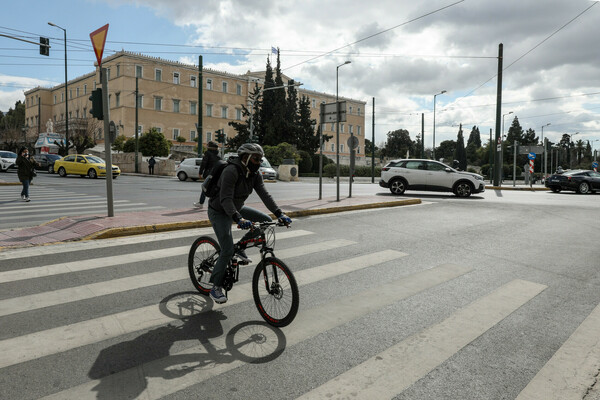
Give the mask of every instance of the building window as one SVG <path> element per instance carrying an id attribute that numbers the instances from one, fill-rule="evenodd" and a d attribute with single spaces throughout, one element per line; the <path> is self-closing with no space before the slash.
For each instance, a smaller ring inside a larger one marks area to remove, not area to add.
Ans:
<path id="1" fill-rule="evenodd" d="M 236 120 L 241 120 L 242 118 L 242 110 L 240 109 L 236 109 Z"/>
<path id="2" fill-rule="evenodd" d="M 115 97 L 116 101 L 116 105 L 114 106 L 119 107 L 120 105 L 120 93 L 116 93 Z"/>
<path id="3" fill-rule="evenodd" d="M 162 81 L 162 70 L 160 69 L 155 69 L 155 80 L 158 81 Z"/>
<path id="4" fill-rule="evenodd" d="M 349 127 L 349 133 L 352 134 L 353 132 L 353 125 L 351 125 L 347 126 Z"/>
<path id="5" fill-rule="evenodd" d="M 173 140 L 176 140 L 180 135 L 180 130 L 177 128 L 173 128 Z"/>
<path id="6" fill-rule="evenodd" d="M 236 84 L 236 94 L 238 95 L 242 95 L 242 86 L 240 84 Z"/>
<path id="7" fill-rule="evenodd" d="M 361 110 L 359 106 L 357 109 L 357 115 L 361 116 L 359 115 L 361 115 Z"/>
<path id="8" fill-rule="evenodd" d="M 357 126 L 357 135 L 360 136 L 361 134 L 361 126 Z"/>
<path id="9" fill-rule="evenodd" d="M 57 96 L 55 94 L 53 97 L 54 104 L 56 104 L 57 100 Z"/>
<path id="10" fill-rule="evenodd" d="M 340 125 L 340 132 L 343 133 L 344 133 L 344 125 L 342 122 Z"/>
<path id="11" fill-rule="evenodd" d="M 111 78 L 111 69 L 109 68 L 107 68 L 107 80 L 110 80 Z"/>
<path id="12" fill-rule="evenodd" d="M 88 94 L 87 93 L 87 84 L 84 84 L 84 95 Z"/>
<path id="13" fill-rule="evenodd" d="M 341 144 L 340 147 L 340 153 L 343 153 L 344 151 L 344 144 Z"/>
<path id="14" fill-rule="evenodd" d="M 331 123 L 331 131 L 335 131 L 335 123 Z"/>
<path id="15" fill-rule="evenodd" d="M 191 130 L 190 133 L 190 141 L 192 141 L 192 142 L 196 141 L 196 132 L 195 130 Z"/>
<path id="16" fill-rule="evenodd" d="M 83 109 L 83 113 L 82 118 L 86 118 L 87 114 L 87 107 L 84 107 Z"/>
<path id="17" fill-rule="evenodd" d="M 335 150 L 335 144 L 331 144 L 331 151 L 334 152 Z"/>
<path id="18" fill-rule="evenodd" d="M 207 104 L 206 107 L 206 115 L 210 117 L 212 117 L 212 112 L 213 106 L 209 104 Z"/>
<path id="19" fill-rule="evenodd" d="M 227 117 L 228 108 L 226 106 L 222 106 L 221 108 L 221 112 L 222 118 L 226 119 Z"/>
<path id="20" fill-rule="evenodd" d="M 138 78 L 142 78 L 143 76 L 143 66 L 139 65 L 136 65 L 135 68 L 135 72 L 136 70 L 135 76 Z"/>
<path id="21" fill-rule="evenodd" d="M 190 114 L 192 115 L 196 115 L 197 111 L 197 103 L 192 101 L 190 103 Z"/>
<path id="22" fill-rule="evenodd" d="M 227 82 L 222 82 L 222 92 L 227 93 L 228 89 L 228 85 Z"/>
<path id="23" fill-rule="evenodd" d="M 145 96 L 138 94 L 137 105 L 138 108 L 143 108 L 143 97 Z"/>
<path id="24" fill-rule="evenodd" d="M 154 129 L 156 132 L 161 133 L 162 133 L 162 128 L 160 127 L 156 127 L 156 126 L 151 129 Z"/>
<path id="25" fill-rule="evenodd" d="M 180 84 L 180 74 L 178 72 L 174 72 L 173 75 L 173 83 L 176 84 Z"/>
<path id="26" fill-rule="evenodd" d="M 196 80 L 196 76 L 191 75 L 190 78 L 190 86 L 194 88 L 197 87 Z"/>
<path id="27" fill-rule="evenodd" d="M 352 114 L 352 110 L 353 110 L 352 106 L 349 106 L 349 114 Z"/>
<path id="28" fill-rule="evenodd" d="M 79 118 L 79 110 L 76 110 L 76 118 Z M 37 115 L 36 118 L 37 120 Z"/>
<path id="29" fill-rule="evenodd" d="M 360 154 L 360 146 L 358 146 L 357 149 L 357 154 Z"/>
<path id="30" fill-rule="evenodd" d="M 116 69 L 116 77 L 119 77 L 120 75 L 120 64 L 117 64 Z"/>
<path id="31" fill-rule="evenodd" d="M 73 90 L 71 89 L 69 89 L 69 99 L 72 99 L 73 97 L 73 92 L 72 94 Z"/>
<path id="32" fill-rule="evenodd" d="M 213 88 L 213 84 L 212 79 L 207 79 L 206 84 L 206 89 L 208 90 L 212 90 Z"/>
<path id="33" fill-rule="evenodd" d="M 79 97 L 80 94 L 80 90 L 78 86 L 76 89 L 76 97 Z"/>
<path id="34" fill-rule="evenodd" d="M 97 83 L 98 82 L 94 81 L 94 86 L 93 84 L 94 87 L 94 91 L 97 87 Z"/>
<path id="35" fill-rule="evenodd" d="M 173 112 L 178 113 L 180 112 L 180 100 L 173 100 Z"/>
<path id="36" fill-rule="evenodd" d="M 63 121 L 64 119 L 64 113 L 61 113 L 61 119 L 59 120 Z"/>
<path id="37" fill-rule="evenodd" d="M 160 97 L 155 97 L 154 100 L 155 110 L 157 111 L 161 111 L 162 109 L 162 98 Z"/>
<path id="38" fill-rule="evenodd" d="M 312 99 L 312 108 L 316 108 L 316 99 Z"/>
<path id="39" fill-rule="evenodd" d="M 64 93 L 65 92 L 61 93 L 61 102 L 64 102 Z"/>

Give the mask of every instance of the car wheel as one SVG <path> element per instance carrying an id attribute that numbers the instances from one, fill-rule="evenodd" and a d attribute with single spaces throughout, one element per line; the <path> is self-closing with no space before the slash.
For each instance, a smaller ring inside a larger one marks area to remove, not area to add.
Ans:
<path id="1" fill-rule="evenodd" d="M 179 175 L 177 175 L 180 181 L 185 181 L 187 178 L 187 174 L 184 172 L 182 171 L 177 174 Z"/>
<path id="2" fill-rule="evenodd" d="M 578 193 L 582 194 L 586 194 L 590 192 L 590 187 L 588 182 L 581 182 L 578 188 Z"/>
<path id="3" fill-rule="evenodd" d="M 555 193 L 559 193 L 561 190 L 561 188 L 559 187 L 554 186 L 550 187 L 551 191 Z"/>
<path id="4" fill-rule="evenodd" d="M 92 179 L 96 179 L 98 176 L 96 171 L 92 168 L 88 170 L 88 172 L 87 176 Z"/>
<path id="5" fill-rule="evenodd" d="M 390 182 L 390 183 L 389 187 L 392 194 L 396 195 L 400 195 L 404 193 L 406 189 L 406 185 L 404 181 L 401 179 L 395 179 Z"/>
<path id="6" fill-rule="evenodd" d="M 49 174 L 53 174 L 55 173 L 53 165 L 50 165 L 48 168 L 48 172 Z"/>
<path id="7" fill-rule="evenodd" d="M 60 167 L 58 171 L 58 174 L 62 177 L 66 177 L 67 175 L 66 171 L 64 167 Z"/>
<path id="8" fill-rule="evenodd" d="M 472 193 L 473 189 L 471 184 L 467 182 L 460 182 L 455 186 L 454 191 L 455 195 L 459 197 L 469 197 Z"/>

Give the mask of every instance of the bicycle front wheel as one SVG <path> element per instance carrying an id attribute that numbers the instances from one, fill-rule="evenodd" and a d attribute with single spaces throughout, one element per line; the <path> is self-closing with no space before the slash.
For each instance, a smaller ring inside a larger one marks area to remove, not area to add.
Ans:
<path id="1" fill-rule="evenodd" d="M 208 295 L 213 286 L 210 280 L 215 262 L 219 256 L 220 248 L 217 242 L 212 238 L 208 236 L 201 236 L 195 240 L 191 247 L 188 258 L 188 267 L 191 279 L 194 286 L 201 294 Z"/>
<path id="2" fill-rule="evenodd" d="M 297 313 L 299 305 L 299 293 L 297 284 L 292 272 L 281 260 L 273 257 L 263 259 L 255 269 L 252 282 L 253 294 L 254 300 L 258 310 L 264 320 L 269 324 L 276 327 L 283 327 L 289 325 L 294 319 Z"/>

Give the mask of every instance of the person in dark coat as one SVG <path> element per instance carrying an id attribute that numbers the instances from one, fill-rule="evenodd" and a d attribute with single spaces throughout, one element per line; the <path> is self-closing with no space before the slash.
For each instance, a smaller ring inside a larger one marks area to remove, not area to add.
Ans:
<path id="1" fill-rule="evenodd" d="M 154 156 L 150 156 L 152 157 L 148 160 L 148 164 L 149 174 L 152 175 L 154 174 L 154 167 L 156 163 Z"/>
<path id="2" fill-rule="evenodd" d="M 218 153 L 218 146 L 215 142 L 209 141 L 207 146 L 207 150 L 204 154 L 199 171 L 199 178 L 205 178 L 209 175 L 212 170 L 212 168 L 216 165 L 217 161 L 221 159 Z M 201 194 L 198 202 L 194 202 L 193 206 L 199 209 L 202 209 L 206 198 L 205 194 L 203 190 L 201 190 Z"/>
<path id="3" fill-rule="evenodd" d="M 35 175 L 34 168 L 36 164 L 35 160 L 29 156 L 29 152 L 26 147 L 22 147 L 19 152 L 16 162 L 18 169 L 18 177 L 22 184 L 23 188 L 21 193 L 21 197 L 23 201 L 28 202 L 30 201 L 29 192 L 29 187 L 32 180 Z"/>

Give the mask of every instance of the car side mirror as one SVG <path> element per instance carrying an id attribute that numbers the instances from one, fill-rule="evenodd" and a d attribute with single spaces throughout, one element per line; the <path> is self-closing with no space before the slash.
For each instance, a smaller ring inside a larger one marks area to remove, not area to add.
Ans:
<path id="1" fill-rule="evenodd" d="M 446 172 L 453 172 L 453 170 L 451 168 L 447 167 L 445 169 Z"/>

